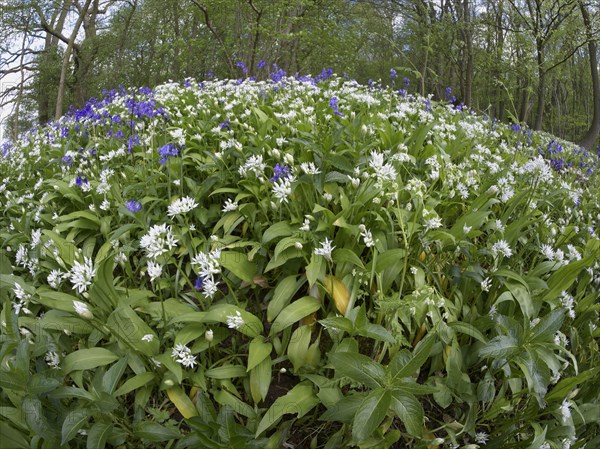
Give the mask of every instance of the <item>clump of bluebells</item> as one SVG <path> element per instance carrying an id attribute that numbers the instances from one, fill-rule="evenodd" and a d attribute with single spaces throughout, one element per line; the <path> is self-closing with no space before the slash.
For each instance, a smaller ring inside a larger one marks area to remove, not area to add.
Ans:
<path id="1" fill-rule="evenodd" d="M 0 167 L 0 265 L 1 405 L 12 416 L 0 428 L 19 446 L 80 447 L 169 445 L 175 447 L 277 447 L 312 440 L 317 447 L 522 447 L 567 448 L 593 444 L 597 430 L 598 309 L 595 305 L 600 294 L 600 220 L 598 154 L 517 124 L 504 126 L 458 105 L 449 88 L 443 101 L 408 93 L 411 80 L 404 78 L 401 91 L 394 85 L 399 73 L 390 69 L 391 88 L 372 82 L 366 87 L 326 69 L 315 76 L 287 76 L 284 71 L 261 60 L 257 67 L 266 80 L 192 80 L 133 90 L 118 88 L 1 148 Z M 251 70 L 242 62 L 237 66 L 246 77 Z"/>

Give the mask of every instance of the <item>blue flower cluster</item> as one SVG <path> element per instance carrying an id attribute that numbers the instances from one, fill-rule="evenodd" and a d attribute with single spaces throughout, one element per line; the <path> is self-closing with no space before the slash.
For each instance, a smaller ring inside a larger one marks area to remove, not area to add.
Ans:
<path id="1" fill-rule="evenodd" d="M 284 165 L 277 163 L 274 168 L 274 175 L 270 180 L 271 182 L 275 182 L 279 179 L 288 177 L 290 173 L 290 168 Z"/>
<path id="2" fill-rule="evenodd" d="M 160 154 L 161 158 L 159 161 L 161 165 L 164 165 L 170 157 L 175 157 L 179 155 L 179 150 L 175 145 L 171 143 L 167 143 L 159 149 L 159 156 Z"/>

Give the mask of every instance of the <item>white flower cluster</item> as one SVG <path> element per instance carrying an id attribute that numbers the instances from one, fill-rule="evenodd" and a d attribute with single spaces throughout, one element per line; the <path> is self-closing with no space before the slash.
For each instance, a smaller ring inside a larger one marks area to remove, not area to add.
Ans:
<path id="1" fill-rule="evenodd" d="M 288 203 L 288 199 L 291 194 L 292 190 L 292 184 L 295 180 L 294 176 L 291 175 L 284 178 L 279 178 L 273 183 L 272 192 L 275 198 L 279 200 L 279 204 L 282 204 L 283 202 Z"/>
<path id="2" fill-rule="evenodd" d="M 163 223 L 160 225 L 155 225 L 140 239 L 140 246 L 147 251 L 146 252 L 149 258 L 155 259 L 175 247 L 178 241 L 174 236 L 170 227 Z"/>
<path id="3" fill-rule="evenodd" d="M 211 299 L 217 291 L 218 282 L 214 280 L 214 275 L 219 274 L 221 271 L 219 260 L 221 256 L 221 252 L 219 248 L 208 253 L 200 253 L 193 257 L 191 261 L 192 265 L 197 271 L 202 281 L 202 289 L 205 296 Z"/>
<path id="4" fill-rule="evenodd" d="M 360 232 L 361 237 L 362 237 L 366 247 L 372 247 L 375 245 L 375 241 L 373 239 L 371 231 L 367 230 L 364 224 L 360 224 L 358 227 Z"/>
<path id="5" fill-rule="evenodd" d="M 96 274 L 96 269 L 91 259 L 86 256 L 83 263 L 75 261 L 69 273 L 70 280 L 73 285 L 73 289 L 77 290 L 80 293 L 84 293 L 91 284 L 93 278 Z"/>
<path id="6" fill-rule="evenodd" d="M 379 183 L 388 182 L 395 182 L 397 178 L 397 172 L 395 168 L 389 163 L 384 163 L 384 155 L 372 150 L 369 161 L 369 165 L 373 170 L 376 177 Z"/>
<path id="7" fill-rule="evenodd" d="M 226 319 L 227 326 L 232 329 L 238 329 L 245 324 L 244 320 L 241 315 L 239 311 L 236 311 L 235 315 L 227 316 Z"/>
<path id="8" fill-rule="evenodd" d="M 239 167 L 239 174 L 244 177 L 247 177 L 250 172 L 254 173 L 258 178 L 262 178 L 264 175 L 264 171 L 266 167 L 265 163 L 263 161 L 263 155 L 254 155 L 249 158 L 246 161 L 243 165 Z"/>
<path id="9" fill-rule="evenodd" d="M 193 368 L 197 363 L 196 356 L 192 355 L 191 350 L 186 346 L 181 344 L 177 344 L 172 350 L 172 354 L 171 355 L 174 360 L 178 363 L 188 368 Z"/>
<path id="10" fill-rule="evenodd" d="M 327 237 L 324 242 L 321 242 L 321 248 L 318 248 L 314 249 L 314 254 L 322 256 L 326 259 L 331 262 L 332 260 L 332 252 L 335 247 L 335 246 L 330 245 L 333 243 Z"/>
<path id="11" fill-rule="evenodd" d="M 171 203 L 168 208 L 168 214 L 171 218 L 177 215 L 182 215 L 192 210 L 198 206 L 198 204 L 195 200 L 190 197 L 186 196 L 187 197 L 180 198 Z"/>

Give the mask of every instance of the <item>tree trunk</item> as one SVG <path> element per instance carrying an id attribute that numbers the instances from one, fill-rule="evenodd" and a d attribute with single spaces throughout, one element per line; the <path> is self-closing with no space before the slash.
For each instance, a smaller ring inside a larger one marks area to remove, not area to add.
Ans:
<path id="1" fill-rule="evenodd" d="M 545 92 L 546 88 L 545 84 L 546 78 L 546 72 L 543 66 L 544 62 L 543 59 L 543 49 L 538 45 L 537 53 L 538 75 L 537 102 L 537 107 L 536 118 L 534 126 L 534 130 L 539 131 L 542 129 L 543 119 L 545 104 Z"/>
<path id="2" fill-rule="evenodd" d="M 71 54 L 79 29 L 81 26 L 89 8 L 92 0 L 86 0 L 86 1 L 75 24 L 64 55 L 61 70 L 60 81 L 59 81 L 55 113 L 55 120 L 57 120 L 63 115 L 63 105 L 64 101 L 67 72 Z"/>
<path id="3" fill-rule="evenodd" d="M 596 142 L 600 133 L 600 84 L 598 66 L 598 42 L 592 35 L 591 22 L 587 8 L 580 0 L 579 4 L 585 26 L 588 39 L 588 48 L 592 83 L 593 103 L 593 117 L 589 129 L 579 143 L 582 147 L 592 148 Z"/>

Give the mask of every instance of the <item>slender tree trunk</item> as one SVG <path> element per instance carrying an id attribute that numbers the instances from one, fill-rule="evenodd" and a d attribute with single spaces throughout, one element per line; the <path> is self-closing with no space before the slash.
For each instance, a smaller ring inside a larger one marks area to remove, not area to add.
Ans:
<path id="1" fill-rule="evenodd" d="M 591 23 L 587 8 L 580 0 L 579 4 L 585 26 L 588 39 L 588 48 L 592 83 L 593 103 L 593 116 L 592 121 L 588 130 L 579 143 L 583 147 L 589 148 L 593 147 L 600 134 L 600 84 L 598 66 L 598 41 L 592 36 Z"/>
<path id="2" fill-rule="evenodd" d="M 81 26 L 89 8 L 92 0 L 87 0 L 81 11 L 72 31 L 63 59 L 59 84 L 58 89 L 55 113 L 55 120 L 57 120 L 63 115 L 63 105 L 64 101 L 67 72 L 72 51 L 79 29 Z"/>
<path id="3" fill-rule="evenodd" d="M 543 57 L 543 49 L 538 44 L 537 53 L 538 76 L 537 99 L 537 108 L 535 124 L 534 125 L 534 129 L 538 131 L 542 129 L 543 120 L 545 104 L 546 78 L 546 72 L 543 66 L 544 62 Z"/>

